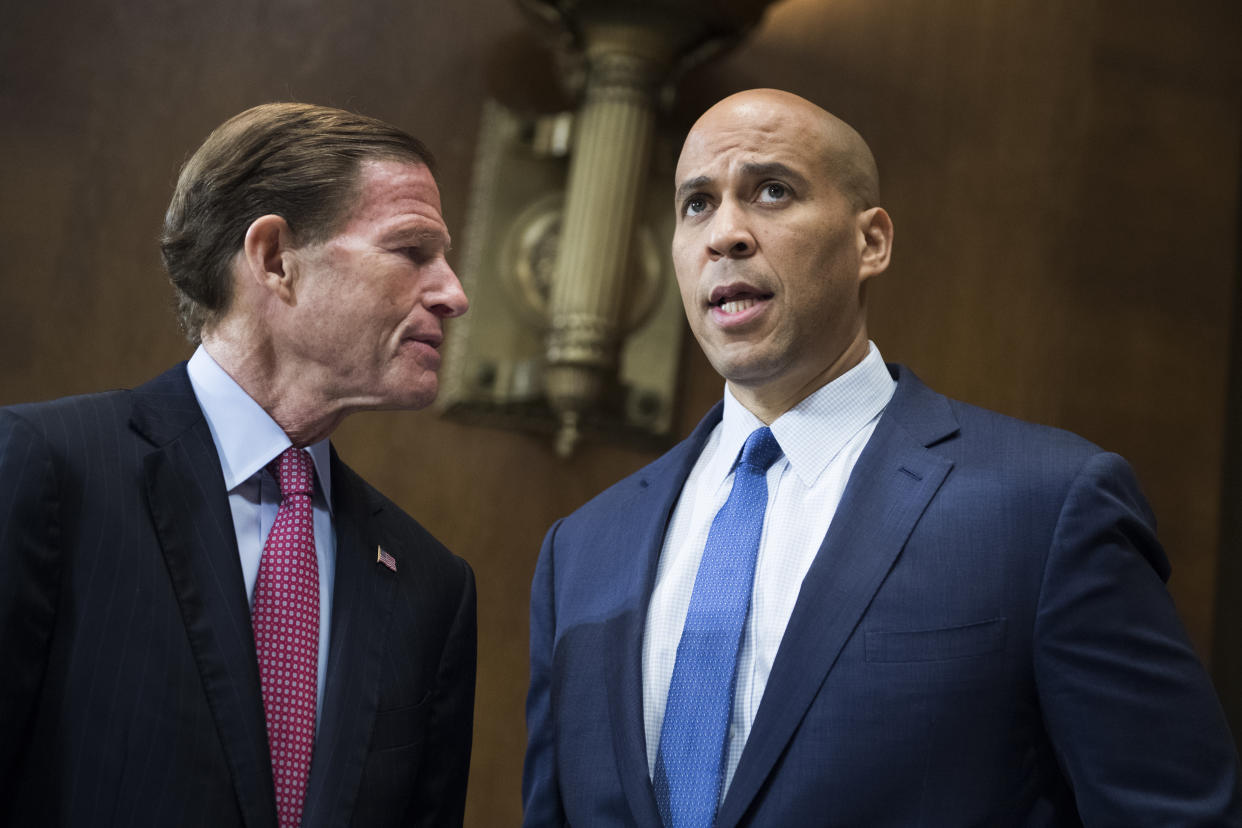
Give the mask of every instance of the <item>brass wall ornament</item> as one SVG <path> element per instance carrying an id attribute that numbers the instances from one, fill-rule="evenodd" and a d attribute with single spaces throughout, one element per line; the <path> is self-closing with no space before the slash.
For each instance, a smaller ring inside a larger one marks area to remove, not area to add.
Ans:
<path id="1" fill-rule="evenodd" d="M 689 66 L 732 45 L 757 24 L 770 0 L 706 3 L 683 0 L 518 0 L 520 6 L 557 36 L 567 60 L 566 82 L 581 89 L 576 112 L 522 117 L 491 101 L 484 103 L 461 272 L 472 306 L 470 314 L 449 326 L 445 380 L 440 405 L 446 413 L 477 421 L 554 431 L 558 455 L 569 457 L 583 433 L 656 446 L 669 438 L 684 319 L 669 256 L 672 228 L 669 196 L 674 148 L 660 144 L 655 118 L 661 95 L 670 100 L 672 79 Z"/>

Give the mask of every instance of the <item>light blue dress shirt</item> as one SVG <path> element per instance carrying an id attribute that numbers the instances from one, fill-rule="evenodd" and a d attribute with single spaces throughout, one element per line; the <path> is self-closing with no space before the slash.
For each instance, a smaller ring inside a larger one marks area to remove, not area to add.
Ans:
<path id="1" fill-rule="evenodd" d="M 275 479 L 265 466 L 292 444 L 278 424 L 228 375 L 200 345 L 187 364 L 189 380 L 207 421 L 221 465 L 233 521 L 248 601 L 252 604 L 264 543 L 278 512 L 280 493 Z M 316 469 L 316 488 L 312 499 L 320 597 L 316 727 L 321 719 L 329 645 L 335 562 L 335 534 L 332 521 L 329 441 L 325 439 L 307 447 Z"/>
<path id="2" fill-rule="evenodd" d="M 808 396 L 769 425 L 784 454 L 767 470 L 768 506 L 756 564 L 750 608 L 737 658 L 735 695 L 725 747 L 722 800 L 734 776 L 804 578 L 820 548 L 855 465 L 897 387 L 875 345 L 870 342 L 867 356 L 856 366 Z M 735 462 L 747 437 L 764 423 L 739 403 L 726 384 L 722 419 L 709 437 L 681 492 L 666 532 L 649 607 L 643 647 L 643 703 L 650 773 L 654 774 L 659 739 L 678 646 L 711 523 L 732 489 Z"/>

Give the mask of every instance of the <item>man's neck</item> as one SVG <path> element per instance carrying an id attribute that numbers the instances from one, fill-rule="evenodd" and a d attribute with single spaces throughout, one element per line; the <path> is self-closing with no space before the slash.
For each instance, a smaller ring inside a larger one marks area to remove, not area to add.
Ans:
<path id="1" fill-rule="evenodd" d="M 819 389 L 861 363 L 869 351 L 869 340 L 865 329 L 860 329 L 857 335 L 839 355 L 820 370 L 805 378 L 801 377 L 774 381 L 766 384 L 750 386 L 728 381 L 729 388 L 735 398 L 767 426 Z"/>
<path id="2" fill-rule="evenodd" d="M 215 362 L 286 432 L 295 447 L 304 447 L 324 439 L 332 433 L 348 412 L 308 391 L 309 385 L 298 373 L 283 369 L 270 343 L 248 342 L 221 335 L 217 332 L 203 332 L 202 345 Z"/>

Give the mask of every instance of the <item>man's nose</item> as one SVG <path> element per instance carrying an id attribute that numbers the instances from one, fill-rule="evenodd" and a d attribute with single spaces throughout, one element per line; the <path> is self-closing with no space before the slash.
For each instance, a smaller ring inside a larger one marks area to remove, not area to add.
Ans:
<path id="1" fill-rule="evenodd" d="M 469 302 L 460 281 L 450 265 L 445 260 L 437 276 L 438 283 L 425 297 L 425 304 L 438 316 L 442 318 L 458 317 L 466 313 L 469 307 Z"/>
<path id="2" fill-rule="evenodd" d="M 708 245 L 714 258 L 739 258 L 751 255 L 755 249 L 755 240 L 750 230 L 747 213 L 736 201 L 730 198 L 722 201 L 712 217 Z"/>

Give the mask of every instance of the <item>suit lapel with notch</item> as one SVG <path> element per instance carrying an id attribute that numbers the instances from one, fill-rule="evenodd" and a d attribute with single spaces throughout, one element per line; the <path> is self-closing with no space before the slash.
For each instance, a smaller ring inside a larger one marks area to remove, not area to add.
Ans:
<path id="1" fill-rule="evenodd" d="M 332 449 L 333 520 L 336 532 L 336 563 L 328 662 L 322 714 L 316 740 L 302 821 L 305 828 L 348 825 L 352 816 L 379 701 L 380 677 L 398 577 L 396 573 L 377 562 L 377 546 L 389 544 L 378 530 L 383 502 L 370 496 L 369 487 L 341 461 Z"/>
<path id="2" fill-rule="evenodd" d="M 621 783 L 636 825 L 661 825 L 648 770 L 643 709 L 642 646 L 648 608 L 667 525 L 682 488 L 708 437 L 721 418 L 722 404 L 718 403 L 701 421 L 689 437 L 651 466 L 636 485 L 640 487 L 630 509 L 619 510 L 614 536 L 622 540 L 599 551 L 600 555 L 612 555 L 629 565 L 637 559 L 643 567 L 639 603 L 608 622 L 606 633 L 607 648 L 598 655 L 606 662 L 607 688 L 614 749 Z"/>
<path id="3" fill-rule="evenodd" d="M 911 373 L 899 368 L 899 386 L 857 463 L 824 540 L 804 580 L 735 775 L 718 814 L 717 827 L 728 828 L 738 824 L 791 739 L 827 677 L 846 641 L 850 638 L 922 514 L 952 468 L 952 462 L 927 447 L 957 432 L 957 423 L 945 398 L 927 389 Z"/>
<path id="4" fill-rule="evenodd" d="M 245 824 L 254 828 L 276 824 L 276 812 L 265 722 L 251 622 L 235 534 L 219 459 L 207 423 L 193 394 L 184 363 L 134 391 L 133 428 L 156 447 L 143 461 L 148 505 L 222 747 Z"/>

